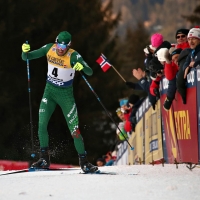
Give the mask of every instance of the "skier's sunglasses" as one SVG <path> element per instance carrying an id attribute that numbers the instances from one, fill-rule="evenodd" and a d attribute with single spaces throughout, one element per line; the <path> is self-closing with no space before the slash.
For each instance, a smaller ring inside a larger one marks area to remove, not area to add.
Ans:
<path id="1" fill-rule="evenodd" d="M 64 49 L 66 49 L 68 45 L 59 43 L 56 43 L 58 49 L 66 50 Z"/>
<path id="2" fill-rule="evenodd" d="M 180 35 L 175 37 L 177 38 L 175 39 L 184 38 L 186 37 L 186 35 Z"/>

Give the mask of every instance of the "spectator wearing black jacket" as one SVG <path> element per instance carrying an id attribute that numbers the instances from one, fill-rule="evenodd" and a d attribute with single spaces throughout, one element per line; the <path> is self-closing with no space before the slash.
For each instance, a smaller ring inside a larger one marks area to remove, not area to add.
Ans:
<path id="1" fill-rule="evenodd" d="M 150 87 L 152 80 L 150 77 L 155 76 L 155 72 L 151 71 L 150 68 L 150 63 L 152 59 L 154 56 L 154 52 L 156 49 L 156 47 L 151 46 L 153 45 L 148 45 L 144 50 L 144 52 L 146 57 L 144 62 L 145 66 L 145 70 L 140 69 L 142 68 L 134 69 L 133 68 L 132 73 L 134 77 L 138 80 L 137 85 L 143 90 L 147 93 L 149 100 L 149 101 L 155 111 L 155 107 L 157 100 L 160 98 L 156 96 L 155 96 L 150 93 Z M 162 36 L 161 38 L 161 43 L 162 41 Z"/>
<path id="2" fill-rule="evenodd" d="M 191 53 L 192 49 L 188 48 L 184 49 L 183 49 L 180 54 L 178 58 L 179 72 L 178 70 L 176 81 L 177 90 L 179 93 L 181 95 L 183 104 L 186 104 L 186 97 L 187 85 L 186 87 L 187 83 L 187 79 L 185 78 L 184 77 L 184 72 L 183 67 L 186 60 L 187 56 Z"/>
<path id="3" fill-rule="evenodd" d="M 192 50 L 190 54 L 188 55 L 183 67 L 184 73 L 184 78 L 186 78 L 188 73 L 189 73 L 190 69 L 193 68 L 197 67 L 200 63 L 200 28 L 191 28 L 188 34 L 188 42 Z"/>

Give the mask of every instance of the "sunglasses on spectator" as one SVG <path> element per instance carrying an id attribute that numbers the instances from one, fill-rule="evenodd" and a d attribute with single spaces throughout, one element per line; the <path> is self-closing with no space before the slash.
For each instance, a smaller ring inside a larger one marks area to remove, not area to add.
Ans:
<path id="1" fill-rule="evenodd" d="M 180 35 L 175 37 L 178 39 L 181 38 L 185 38 L 187 36 L 185 35 Z"/>
<path id="2" fill-rule="evenodd" d="M 66 49 L 68 45 L 59 43 L 57 43 L 57 48 L 60 49 L 65 50 Z"/>

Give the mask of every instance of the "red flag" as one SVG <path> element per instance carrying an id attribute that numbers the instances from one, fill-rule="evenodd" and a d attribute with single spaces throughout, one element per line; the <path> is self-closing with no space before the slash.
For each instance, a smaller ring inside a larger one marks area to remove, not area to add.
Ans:
<path id="1" fill-rule="evenodd" d="M 96 61 L 101 67 L 104 72 L 106 72 L 111 66 L 111 65 L 108 61 L 106 57 L 102 54 L 101 55 Z"/>

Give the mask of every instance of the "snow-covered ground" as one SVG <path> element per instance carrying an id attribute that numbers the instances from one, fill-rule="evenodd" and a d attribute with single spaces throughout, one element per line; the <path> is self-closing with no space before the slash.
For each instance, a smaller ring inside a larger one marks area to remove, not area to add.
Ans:
<path id="1" fill-rule="evenodd" d="M 176 165 L 165 164 L 164 167 L 161 165 L 143 165 L 121 166 L 116 166 L 102 167 L 100 171 L 108 171 L 117 172 L 119 175 L 101 175 L 79 174 L 80 170 L 58 171 L 54 171 L 32 172 L 2 176 L 0 176 L 0 200 L 130 200 L 190 200 L 200 200 L 200 168 L 195 168 L 191 171 L 187 168 L 185 164 L 179 165 L 177 170 Z M 6 173 L 5 171 L 1 171 L 0 174 Z"/>

